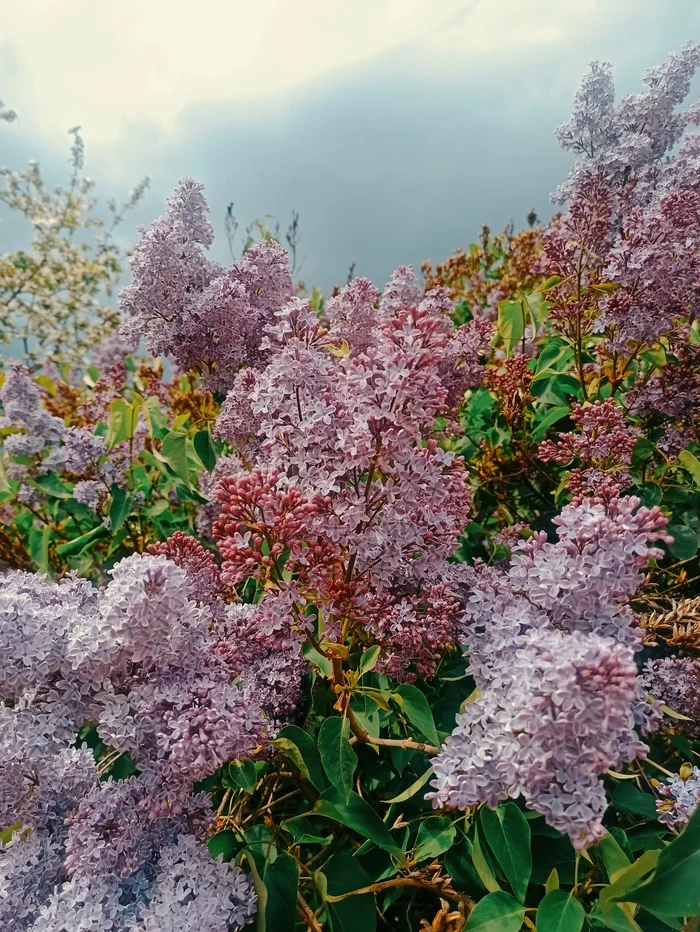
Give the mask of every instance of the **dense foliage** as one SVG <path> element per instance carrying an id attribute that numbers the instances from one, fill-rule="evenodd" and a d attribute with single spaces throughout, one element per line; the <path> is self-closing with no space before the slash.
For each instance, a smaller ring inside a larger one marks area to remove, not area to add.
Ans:
<path id="1" fill-rule="evenodd" d="M 645 76 L 645 90 L 616 102 L 609 66 L 594 63 L 558 136 L 577 161 L 556 196 L 561 210 L 548 225 L 490 235 L 438 265 L 424 264 L 424 287 L 409 267 L 398 268 L 382 292 L 365 279 L 354 279 L 327 299 L 305 300 L 280 245 L 269 235 L 228 268 L 206 258 L 213 234 L 201 185 L 185 178 L 132 252 L 130 282 L 121 292 L 122 335 L 99 348 L 87 368 L 63 359 L 39 372 L 8 359 L 2 385 L 0 504 L 0 828 L 0 929 L 50 932 L 190 929 L 363 932 L 374 929 L 495 932 L 695 929 L 700 922 L 700 330 L 700 134 L 691 133 L 698 107 L 682 109 L 700 52 L 690 44 Z"/>

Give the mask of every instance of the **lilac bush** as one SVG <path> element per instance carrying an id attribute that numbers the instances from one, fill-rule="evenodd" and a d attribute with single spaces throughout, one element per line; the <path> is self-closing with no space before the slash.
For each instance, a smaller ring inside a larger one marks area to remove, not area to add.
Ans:
<path id="1" fill-rule="evenodd" d="M 657 919 L 676 927 L 700 915 L 691 851 L 698 850 L 700 643 L 700 510 L 698 268 L 697 106 L 682 107 L 700 54 L 691 44 L 645 77 L 645 91 L 616 102 L 609 66 L 594 63 L 558 136 L 577 161 L 556 196 L 563 211 L 526 236 L 489 234 L 422 282 L 402 265 L 383 288 L 355 278 L 326 300 L 294 283 L 286 253 L 274 240 L 251 245 L 229 269 L 206 258 L 214 237 L 202 186 L 188 178 L 178 184 L 161 218 L 142 231 L 120 299 L 127 350 L 112 339 L 77 384 L 61 370 L 35 378 L 20 363 L 8 366 L 2 386 L 0 516 L 0 930 L 135 932 L 193 929 L 233 932 L 251 923 L 277 930 L 463 929 L 536 927 L 658 929 Z M 139 345 L 171 362 L 171 381 L 160 361 L 136 354 Z"/>

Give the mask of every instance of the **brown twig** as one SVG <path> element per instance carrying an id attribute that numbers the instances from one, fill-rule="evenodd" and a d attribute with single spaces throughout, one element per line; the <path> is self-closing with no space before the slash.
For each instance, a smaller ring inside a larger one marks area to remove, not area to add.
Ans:
<path id="1" fill-rule="evenodd" d="M 323 932 L 322 926 L 319 923 L 314 913 L 300 892 L 298 892 L 297 899 L 298 912 L 306 924 L 308 928 L 313 930 L 313 932 Z"/>
<path id="2" fill-rule="evenodd" d="M 395 747 L 406 749 L 423 751 L 434 756 L 440 753 L 440 748 L 424 743 L 415 741 L 411 738 L 401 739 L 392 739 L 376 737 L 369 734 L 359 723 L 348 704 L 347 709 L 348 719 L 356 740 L 369 744 L 378 746 Z"/>
<path id="3" fill-rule="evenodd" d="M 444 884 L 440 879 L 433 881 L 419 877 L 408 876 L 377 882 L 347 893 L 338 895 L 326 895 L 325 899 L 329 902 L 339 902 L 349 897 L 364 894 L 375 894 L 387 889 L 406 887 L 415 887 L 432 891 L 438 895 L 443 896 L 454 901 L 466 903 L 469 909 L 473 908 L 473 900 L 459 893 L 449 886 L 445 879 Z"/>

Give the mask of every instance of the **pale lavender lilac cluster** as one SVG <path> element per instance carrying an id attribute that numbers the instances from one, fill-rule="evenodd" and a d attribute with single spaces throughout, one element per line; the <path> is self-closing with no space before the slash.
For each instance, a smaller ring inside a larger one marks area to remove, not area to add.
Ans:
<path id="1" fill-rule="evenodd" d="M 177 539 L 165 548 L 180 564 L 161 554 L 132 555 L 116 565 L 106 589 L 96 590 L 87 581 L 69 577 L 58 585 L 36 575 L 14 571 L 5 575 L 0 593 L 0 809 L 2 825 L 18 828 L 0 852 L 0 929 L 73 929 L 98 918 L 106 932 L 186 928 L 189 921 L 226 932 L 247 922 L 256 908 L 251 882 L 238 868 L 214 862 L 200 842 L 209 822 L 207 798 L 193 794 L 195 785 L 229 760 L 250 754 L 293 713 L 304 665 L 295 657 L 260 674 L 260 660 L 270 648 L 261 639 L 254 609 L 223 605 L 217 566 L 200 545 Z M 99 737 L 117 753 L 130 753 L 140 773 L 124 781 L 102 783 L 91 751 L 72 747 L 84 721 L 96 721 Z"/>
<path id="2" fill-rule="evenodd" d="M 643 669 L 643 684 L 649 694 L 675 712 L 686 718 L 672 723 L 682 731 L 694 737 L 700 736 L 700 660 L 689 657 L 670 656 L 647 661 Z"/>
<path id="3" fill-rule="evenodd" d="M 645 90 L 616 100 L 610 65 L 594 61 L 575 98 L 572 117 L 558 129 L 559 143 L 579 157 L 567 181 L 554 198 L 567 207 L 566 213 L 549 227 L 545 239 L 545 271 L 587 284 L 614 283 L 600 301 L 601 316 L 595 320 L 593 292 L 584 293 L 571 309 L 585 333 L 597 330 L 609 336 L 605 351 L 630 354 L 666 335 L 673 351 L 687 344 L 687 327 L 698 312 L 697 280 L 700 275 L 700 135 L 688 131 L 697 124 L 700 113 L 697 104 L 680 110 L 689 92 L 693 75 L 700 64 L 700 46 L 689 43 L 658 67 L 649 70 L 644 78 Z"/>
<path id="4" fill-rule="evenodd" d="M 204 252 L 212 243 L 213 235 L 202 185 L 190 179 L 182 179 L 168 200 L 165 215 L 145 229 L 130 259 L 132 281 L 120 293 L 120 306 L 127 319 L 121 334 L 134 349 L 142 339 L 152 355 L 169 355 L 184 372 L 194 368 L 200 372 L 208 389 L 224 392 L 231 388 L 233 377 L 241 366 L 253 364 L 259 359 L 263 326 L 291 296 L 294 290 L 285 252 L 277 243 L 261 242 L 250 248 L 240 261 L 228 269 L 206 258 Z"/>
<path id="5" fill-rule="evenodd" d="M 559 541 L 551 544 L 541 532 L 518 546 L 507 571 L 483 567 L 452 569 L 452 584 L 462 588 L 466 614 L 460 636 L 469 649 L 470 669 L 481 695 L 466 706 L 444 748 L 434 762 L 433 804 L 465 808 L 481 803 L 494 807 L 502 800 L 522 794 L 530 808 L 543 814 L 550 825 L 568 834 L 578 849 L 597 842 L 603 835 L 602 819 L 607 803 L 600 775 L 646 753 L 647 749 L 636 734 L 654 726 L 659 713 L 647 702 L 639 680 L 634 655 L 642 640 L 627 602 L 639 584 L 647 561 L 661 552 L 649 542 L 668 539 L 664 529 L 666 521 L 658 508 L 639 507 L 639 499 L 629 497 L 606 502 L 588 500 L 565 507 L 557 520 Z"/>
<path id="6" fill-rule="evenodd" d="M 28 455 L 34 457 L 32 466 L 10 461 L 6 468 L 8 479 L 22 483 L 18 491 L 18 500 L 34 507 L 41 503 L 42 495 L 40 489 L 31 481 L 50 472 L 64 473 L 74 482 L 73 497 L 96 512 L 113 482 L 123 483 L 125 465 L 116 450 L 110 460 L 106 459 L 107 451 L 104 438 L 83 427 L 65 427 L 62 419 L 51 414 L 43 407 L 41 393 L 25 366 L 13 363 L 7 370 L 0 394 L 4 415 L 0 420 L 1 426 L 15 428 L 17 432 L 8 435 L 3 442 L 4 452 L 12 457 Z"/>
<path id="7" fill-rule="evenodd" d="M 688 773 L 675 774 L 667 778 L 666 782 L 657 788 L 659 799 L 657 799 L 657 817 L 660 822 L 677 831 L 683 828 L 700 803 L 700 768 L 687 765 Z"/>

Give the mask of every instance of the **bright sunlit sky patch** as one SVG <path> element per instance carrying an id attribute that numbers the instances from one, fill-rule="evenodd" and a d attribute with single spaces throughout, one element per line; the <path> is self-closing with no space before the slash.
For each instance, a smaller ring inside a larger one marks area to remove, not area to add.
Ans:
<path id="1" fill-rule="evenodd" d="M 124 235 L 133 238 L 135 224 L 155 217 L 177 177 L 187 173 L 205 182 L 216 227 L 221 228 L 226 203 L 235 200 L 243 226 L 253 217 L 275 212 L 284 222 L 292 208 L 300 210 L 303 247 L 308 256 L 303 277 L 327 286 L 342 278 L 349 261 L 357 261 L 358 272 L 383 280 L 397 263 L 440 258 L 475 236 L 484 220 L 496 227 L 513 218 L 520 224 L 531 206 L 546 216 L 549 195 L 569 164 L 552 139 L 553 130 L 567 115 L 573 91 L 592 57 L 612 60 L 621 91 L 635 90 L 645 69 L 691 38 L 700 39 L 700 8 L 695 0 L 263 0 L 0 0 L 0 98 L 20 113 L 20 123 L 0 127 L 0 162 L 17 167 L 35 156 L 60 180 L 66 154 L 66 129 L 80 124 L 88 147 L 88 167 L 105 196 L 125 191 L 146 173 L 153 177 L 152 190 Z M 14 229 L 7 219 L 0 234 L 0 248 L 6 248 Z"/>

